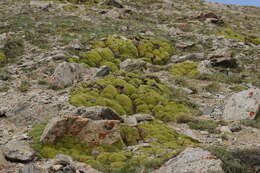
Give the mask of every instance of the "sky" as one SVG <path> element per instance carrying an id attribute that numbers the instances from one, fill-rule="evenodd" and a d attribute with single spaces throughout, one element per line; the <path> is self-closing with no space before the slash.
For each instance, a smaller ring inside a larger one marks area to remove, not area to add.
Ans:
<path id="1" fill-rule="evenodd" d="M 208 1 L 218 2 L 220 3 L 231 4 L 244 5 L 255 6 L 259 6 L 260 8 L 260 0 L 205 0 Z"/>

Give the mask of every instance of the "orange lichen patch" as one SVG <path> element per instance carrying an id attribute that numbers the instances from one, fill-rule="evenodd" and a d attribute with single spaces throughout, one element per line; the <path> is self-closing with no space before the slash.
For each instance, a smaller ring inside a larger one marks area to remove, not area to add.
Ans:
<path id="1" fill-rule="evenodd" d="M 81 117 L 75 117 L 74 119 L 77 121 L 83 121 L 85 119 Z"/>
<path id="2" fill-rule="evenodd" d="M 103 139 L 108 135 L 106 133 L 99 133 L 98 139 L 99 137 L 99 139 Z"/>
<path id="3" fill-rule="evenodd" d="M 108 124 L 110 127 L 114 127 L 115 125 L 116 124 L 112 121 L 110 122 L 108 122 Z"/>
<path id="4" fill-rule="evenodd" d="M 251 97 L 255 94 L 253 92 L 249 92 L 248 96 L 249 95 Z"/>
<path id="5" fill-rule="evenodd" d="M 254 112 L 249 112 L 249 116 L 252 117 L 253 117 L 257 114 Z"/>

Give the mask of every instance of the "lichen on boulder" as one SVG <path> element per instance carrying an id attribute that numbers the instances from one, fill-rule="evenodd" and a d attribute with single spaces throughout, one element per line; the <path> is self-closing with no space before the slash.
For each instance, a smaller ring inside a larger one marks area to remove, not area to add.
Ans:
<path id="1" fill-rule="evenodd" d="M 142 122 L 135 127 L 132 127 L 121 125 L 120 130 L 120 134 L 122 139 L 112 144 L 95 144 L 91 142 L 84 141 L 75 136 L 65 136 L 57 138 L 54 143 L 42 143 L 39 139 L 46 125 L 35 125 L 29 134 L 33 137 L 33 147 L 42 157 L 49 158 L 53 158 L 58 154 L 63 154 L 70 155 L 73 159 L 84 162 L 101 171 L 106 172 L 119 172 L 130 173 L 138 171 L 139 169 L 150 171 L 175 155 L 180 151 L 189 146 L 196 146 L 198 143 L 190 138 L 177 133 L 177 132 L 166 125 L 162 121 L 157 120 L 147 121 Z M 139 148 L 134 146 L 140 143 L 149 143 L 149 145 L 139 145 Z M 135 147 L 135 150 L 128 150 L 127 147 Z"/>
<path id="2" fill-rule="evenodd" d="M 152 76 L 147 76 L 139 74 L 123 72 L 119 71 L 119 72 L 105 76 L 103 79 L 99 79 L 94 81 L 83 82 L 73 89 L 69 101 L 72 105 L 77 106 L 84 106 L 88 107 L 93 106 L 106 106 L 111 108 L 121 115 L 131 115 L 135 113 L 141 113 L 150 114 L 162 120 L 169 121 L 176 121 L 177 116 L 184 116 L 191 115 L 194 111 L 194 109 L 185 104 L 176 102 L 172 100 L 174 96 L 171 89 L 162 83 Z"/>

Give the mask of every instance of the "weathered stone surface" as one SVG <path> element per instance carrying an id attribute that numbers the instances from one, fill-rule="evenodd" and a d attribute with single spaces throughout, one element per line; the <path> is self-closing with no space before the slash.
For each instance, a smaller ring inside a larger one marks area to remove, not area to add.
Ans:
<path id="1" fill-rule="evenodd" d="M 76 81 L 79 81 L 82 77 L 84 73 L 86 70 L 84 66 L 85 65 L 74 63 L 69 63 L 66 62 L 59 64 L 56 68 L 51 80 L 52 80 L 51 82 L 55 85 L 59 86 L 60 87 L 65 87 L 71 85 Z"/>
<path id="2" fill-rule="evenodd" d="M 64 117 L 57 117 L 52 119 L 47 126 L 44 131 L 42 135 L 40 140 L 43 142 L 53 142 L 55 141 L 57 137 L 66 136 L 74 136 L 79 138 L 84 141 L 96 144 L 112 144 L 117 141 L 121 139 L 119 129 L 119 121 L 113 120 L 99 120 L 95 121 L 85 118 L 78 117 L 72 116 L 66 116 Z"/>
<path id="3" fill-rule="evenodd" d="M 224 172 L 221 166 L 222 165 L 222 161 L 221 160 L 217 158 L 208 151 L 204 150 L 200 148 L 187 148 L 182 152 L 175 158 L 171 159 L 167 162 L 160 168 L 157 170 L 153 172 L 156 173 L 224 173 Z"/>
<path id="4" fill-rule="evenodd" d="M 20 168 L 18 173 L 47 173 L 47 171 L 43 169 L 37 167 L 33 164 L 27 164 L 29 165 L 25 165 L 21 170 Z"/>
<path id="5" fill-rule="evenodd" d="M 109 74 L 110 72 L 110 68 L 107 66 L 101 66 L 97 71 L 94 76 L 95 77 L 103 77 Z"/>
<path id="6" fill-rule="evenodd" d="M 137 122 L 147 121 L 151 121 L 155 119 L 154 118 L 152 115 L 148 114 L 133 114 L 135 115 L 131 115 L 136 118 Z"/>
<path id="7" fill-rule="evenodd" d="M 115 111 L 110 108 L 103 106 L 94 106 L 92 107 L 82 107 L 76 108 L 74 115 L 83 117 L 84 118 L 88 118 L 94 120 L 122 120 L 122 119 Z"/>
<path id="8" fill-rule="evenodd" d="M 128 59 L 120 63 L 120 69 L 128 72 L 135 71 L 135 70 L 138 71 L 143 71 L 146 66 L 146 62 L 141 60 L 135 59 Z"/>
<path id="9" fill-rule="evenodd" d="M 171 62 L 176 63 L 178 63 L 183 62 L 188 60 L 195 61 L 200 61 L 204 59 L 205 57 L 204 53 L 192 53 L 182 56 L 176 56 L 176 55 L 171 57 Z"/>
<path id="10" fill-rule="evenodd" d="M 7 34 L 5 33 L 1 34 L 0 35 L 0 48 L 4 48 L 6 42 L 7 36 Z"/>
<path id="11" fill-rule="evenodd" d="M 223 119 L 231 121 L 249 119 L 254 119 L 257 115 L 259 113 L 260 103 L 260 89 L 256 89 L 252 88 L 247 90 L 234 94 L 228 98 L 227 99 L 226 101 L 223 115 Z"/>
<path id="12" fill-rule="evenodd" d="M 13 140 L 13 141 L 8 142 L 5 147 L 4 152 L 4 156 L 5 154 L 6 159 L 15 162 L 22 162 L 22 163 L 31 161 L 33 159 L 35 152 L 27 143 L 21 141 L 17 141 Z"/>
<path id="13" fill-rule="evenodd" d="M 3 153 L 0 149 L 0 171 L 2 167 L 3 168 L 4 168 L 8 166 L 9 164 L 5 158 Z"/>
<path id="14" fill-rule="evenodd" d="M 60 164 L 66 166 L 66 165 L 70 165 L 73 161 L 73 159 L 69 156 L 61 154 L 59 154 L 55 156 L 54 160 L 54 164 Z"/>

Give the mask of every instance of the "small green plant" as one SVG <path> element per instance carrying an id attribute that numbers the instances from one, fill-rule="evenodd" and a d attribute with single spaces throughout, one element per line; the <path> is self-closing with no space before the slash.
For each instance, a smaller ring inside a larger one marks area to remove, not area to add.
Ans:
<path id="1" fill-rule="evenodd" d="M 248 165 L 244 164 L 245 162 L 239 159 L 240 158 L 236 156 L 236 152 L 231 152 L 226 149 L 227 148 L 221 147 L 212 146 L 208 148 L 208 150 L 221 159 L 224 164 L 222 166 L 225 172 L 226 173 L 252 173 L 252 171 Z"/>
<path id="2" fill-rule="evenodd" d="M 212 82 L 212 83 L 204 87 L 205 90 L 209 92 L 214 92 L 212 93 L 217 92 L 220 90 L 220 84 L 217 82 Z"/>
<path id="3" fill-rule="evenodd" d="M 204 130 L 208 131 L 212 133 L 215 133 L 216 131 L 217 126 L 218 128 L 218 123 L 213 120 L 195 120 L 193 121 L 188 123 L 188 124 L 190 127 L 190 128 L 198 130 Z"/>
<path id="4" fill-rule="evenodd" d="M 23 80 L 23 82 L 22 80 L 20 86 L 17 87 L 18 90 L 22 92 L 24 92 L 28 91 L 31 85 L 28 81 Z"/>
<path id="5" fill-rule="evenodd" d="M 7 59 L 4 53 L 0 52 L 0 66 L 6 63 L 7 63 Z"/>

